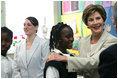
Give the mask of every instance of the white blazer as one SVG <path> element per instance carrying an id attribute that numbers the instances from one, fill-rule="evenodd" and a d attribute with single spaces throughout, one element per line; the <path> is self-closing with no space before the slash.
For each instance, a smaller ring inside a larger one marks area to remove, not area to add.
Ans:
<path id="1" fill-rule="evenodd" d="M 26 40 L 24 40 L 21 44 L 16 47 L 16 51 L 14 55 L 14 59 L 13 70 L 13 77 L 16 78 L 42 78 L 43 76 L 43 70 L 45 65 L 46 59 L 49 54 L 49 42 L 45 40 L 40 38 L 37 36 L 36 36 L 30 49 L 31 50 L 30 54 L 31 52 L 31 56 L 30 56 L 28 61 L 27 62 L 26 64 Z"/>
<path id="2" fill-rule="evenodd" d="M 117 41 L 116 37 L 115 37 L 104 30 L 103 34 L 102 35 L 99 40 L 93 48 L 91 51 L 91 46 L 90 42 L 91 38 L 91 35 L 88 36 L 80 40 L 79 47 L 79 57 L 68 57 L 68 71 L 70 72 L 74 71 L 72 72 L 77 72 L 85 77 L 90 78 L 88 77 L 92 78 L 95 77 L 95 78 L 99 77 L 98 70 L 99 58 L 99 54 L 104 50 L 110 46 L 117 43 Z"/>

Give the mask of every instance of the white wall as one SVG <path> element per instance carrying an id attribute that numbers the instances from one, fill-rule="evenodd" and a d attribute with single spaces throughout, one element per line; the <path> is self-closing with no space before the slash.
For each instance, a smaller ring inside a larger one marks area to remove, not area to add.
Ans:
<path id="1" fill-rule="evenodd" d="M 46 17 L 46 25 L 48 28 L 47 40 L 48 38 L 49 40 L 50 32 L 50 31 L 52 27 L 54 24 L 54 18 L 53 5 L 53 1 L 51 0 L 7 0 L 5 1 L 6 3 L 6 26 L 12 30 L 14 34 L 14 36 L 17 36 L 24 35 L 23 26 L 24 22 L 26 17 L 31 16 L 33 16 L 37 18 L 39 22 L 39 26 L 38 33 L 36 33 L 40 36 L 39 37 L 43 38 L 42 29 L 41 29 L 44 24 L 44 17 Z M 13 49 L 11 46 L 11 50 Z"/>

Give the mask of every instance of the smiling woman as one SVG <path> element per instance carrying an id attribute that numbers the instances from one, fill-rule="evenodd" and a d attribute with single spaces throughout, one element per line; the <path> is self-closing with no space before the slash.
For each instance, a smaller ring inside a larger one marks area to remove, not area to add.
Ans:
<path id="1" fill-rule="evenodd" d="M 19 1 L 13 0 L 10 1 L 8 0 L 5 1 L 6 13 L 6 23 L 7 27 L 11 29 L 12 30 L 14 34 L 13 37 L 15 36 L 19 37 L 17 39 L 13 40 L 13 43 L 16 41 L 19 42 L 20 40 L 22 41 L 25 39 L 22 39 L 21 35 L 26 38 L 26 34 L 25 36 L 23 29 L 24 18 L 26 18 L 28 16 L 32 16 L 37 17 L 37 18 L 39 21 L 39 26 L 38 30 L 37 35 L 39 35 L 39 37 L 43 38 L 42 28 L 44 24 L 44 18 L 46 18 L 46 22 L 45 26 L 49 26 L 46 28 L 48 28 L 47 33 L 47 37 L 45 38 L 49 39 L 50 33 L 51 28 L 54 23 L 54 19 L 53 6 L 53 1 L 47 0 L 29 0 L 31 1 L 23 0 L 17 0 Z M 12 43 L 11 49 L 10 47 L 9 53 L 12 53 L 16 50 L 14 50 L 16 46 L 15 44 L 15 47 L 14 47 Z M 17 44 L 19 43 L 15 43 Z"/>
<path id="2" fill-rule="evenodd" d="M 47 56 L 49 55 L 49 46 L 48 41 L 41 38 L 36 34 L 37 32 L 38 27 L 39 23 L 38 25 L 38 20 L 34 17 L 28 17 L 25 19 L 24 26 L 24 31 L 27 37 L 25 40 L 23 40 L 20 44 L 16 46 L 16 49 L 14 55 L 13 73 L 13 77 L 16 78 L 42 78 L 43 76 L 43 72 L 44 66 L 46 61 L 45 61 Z"/>

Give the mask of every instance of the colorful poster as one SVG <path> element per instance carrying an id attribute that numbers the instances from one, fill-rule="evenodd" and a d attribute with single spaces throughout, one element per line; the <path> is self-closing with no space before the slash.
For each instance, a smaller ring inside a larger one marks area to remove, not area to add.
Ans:
<path id="1" fill-rule="evenodd" d="M 62 1 L 62 12 L 63 14 L 70 11 L 70 1 Z"/>
<path id="2" fill-rule="evenodd" d="M 102 3 L 103 7 L 110 7 L 111 5 L 111 1 L 103 1 Z"/>
<path id="3" fill-rule="evenodd" d="M 78 1 L 71 1 L 71 11 L 77 11 L 78 9 Z"/>
<path id="4" fill-rule="evenodd" d="M 83 12 L 83 11 L 85 7 L 85 1 L 79 1 L 79 12 Z"/>
<path id="5" fill-rule="evenodd" d="M 107 18 L 105 22 L 105 26 L 104 27 L 108 32 L 117 37 L 117 34 L 114 28 L 114 26 L 111 19 L 113 15 L 113 7 L 109 7 L 105 8 L 105 10 L 107 14 Z"/>

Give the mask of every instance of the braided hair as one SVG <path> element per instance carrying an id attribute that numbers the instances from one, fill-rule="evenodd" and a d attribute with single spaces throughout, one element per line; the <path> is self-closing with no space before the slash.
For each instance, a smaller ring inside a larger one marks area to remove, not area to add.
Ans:
<path id="1" fill-rule="evenodd" d="M 59 23 L 52 27 L 50 38 L 50 42 L 49 47 L 50 45 L 50 52 L 51 50 L 51 49 L 58 48 L 58 44 L 61 39 L 61 35 L 60 34 L 63 29 L 67 27 L 67 28 L 71 28 L 72 29 L 69 25 L 65 24 L 64 25 L 62 21 L 61 23 Z"/>

